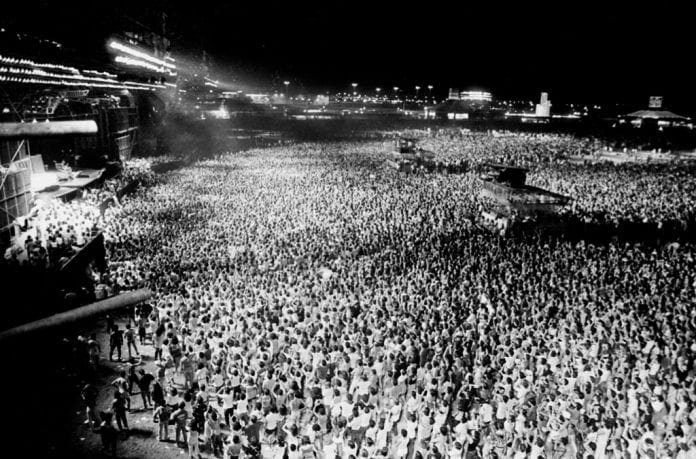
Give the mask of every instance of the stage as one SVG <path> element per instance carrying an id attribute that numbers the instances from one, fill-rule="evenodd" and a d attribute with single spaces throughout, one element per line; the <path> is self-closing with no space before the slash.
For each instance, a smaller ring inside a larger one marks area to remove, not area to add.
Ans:
<path id="1" fill-rule="evenodd" d="M 73 171 L 69 174 L 57 171 L 49 171 L 37 173 L 33 173 L 31 177 L 32 190 L 37 200 L 47 201 L 53 199 L 60 199 L 64 201 L 69 201 L 81 195 L 81 190 L 86 188 L 96 183 L 101 179 L 105 169 L 79 169 Z"/>

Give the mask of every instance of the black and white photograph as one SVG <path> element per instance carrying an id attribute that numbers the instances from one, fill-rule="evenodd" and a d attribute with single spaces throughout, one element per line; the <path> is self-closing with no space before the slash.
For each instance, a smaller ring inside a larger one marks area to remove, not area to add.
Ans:
<path id="1" fill-rule="evenodd" d="M 0 8 L 0 404 L 3 459 L 696 459 L 696 102 L 694 13 L 677 2 L 483 2 L 167 0 L 6 0 Z"/>

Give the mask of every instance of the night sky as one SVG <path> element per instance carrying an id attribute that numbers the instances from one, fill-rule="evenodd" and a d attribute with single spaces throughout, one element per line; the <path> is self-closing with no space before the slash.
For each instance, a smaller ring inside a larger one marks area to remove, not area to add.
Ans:
<path id="1" fill-rule="evenodd" d="M 604 101 L 644 100 L 649 95 L 663 95 L 675 105 L 690 105 L 695 101 L 692 77 L 693 46 L 692 15 L 684 9 L 663 2 L 647 7 L 636 2 L 609 6 L 609 2 L 557 2 L 553 5 L 530 5 L 525 1 L 508 5 L 498 2 L 389 2 L 325 1 L 320 3 L 194 0 L 182 5 L 173 1 L 122 0 L 111 4 L 104 0 L 87 3 L 70 1 L 28 1 L 15 4 L 0 17 L 0 24 L 59 39 L 74 47 L 102 46 L 105 34 L 120 29 L 126 16 L 148 23 L 157 23 L 158 11 L 168 12 L 167 27 L 173 37 L 175 49 L 208 49 L 222 75 L 245 84 L 267 85 L 287 79 L 297 88 L 316 90 L 347 89 L 354 80 L 363 88 L 399 86 L 403 88 L 432 84 L 444 91 L 449 87 L 490 89 L 497 96 L 534 96 L 541 90 L 548 90 L 557 100 Z"/>

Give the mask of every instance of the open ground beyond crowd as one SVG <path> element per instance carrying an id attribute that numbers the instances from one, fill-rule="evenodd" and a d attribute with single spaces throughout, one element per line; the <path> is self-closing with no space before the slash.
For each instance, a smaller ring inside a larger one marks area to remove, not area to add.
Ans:
<path id="1" fill-rule="evenodd" d="M 228 154 L 165 174 L 92 222 L 105 232 L 109 268 L 95 280 L 113 293 L 143 286 L 151 287 L 155 298 L 128 318 L 127 346 L 140 335 L 154 346 L 156 365 L 114 381 L 115 388 L 95 382 L 87 371 L 81 388 L 91 413 L 88 420 L 99 426 L 108 447 L 115 427 L 91 416 L 110 411 L 125 430 L 131 393 L 139 387 L 162 427 L 172 420 L 172 432 L 194 458 L 200 452 L 228 457 L 387 458 L 539 457 L 570 458 L 693 457 L 696 453 L 696 247 L 689 242 L 656 245 L 607 241 L 601 245 L 539 236 L 503 238 L 472 225 L 472 215 L 482 210 L 475 175 L 405 175 L 383 167 L 384 143 L 308 143 Z M 592 142 L 567 136 L 444 136 L 427 140 L 444 160 L 477 162 L 512 159 L 531 168 L 530 181 L 576 198 L 569 211 L 588 219 L 693 222 L 696 194 L 692 165 L 569 165 L 560 156 L 569 151 L 583 152 Z M 77 359 L 99 364 L 98 336 L 77 346 Z M 120 354 L 121 333 L 110 330 L 113 358 Z M 97 393 L 109 392 L 108 403 L 98 403 Z"/>

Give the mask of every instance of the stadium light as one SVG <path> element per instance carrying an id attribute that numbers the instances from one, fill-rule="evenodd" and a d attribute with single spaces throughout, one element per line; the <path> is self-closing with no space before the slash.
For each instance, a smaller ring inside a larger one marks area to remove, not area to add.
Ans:
<path id="1" fill-rule="evenodd" d="M 33 84 L 50 84 L 64 86 L 80 86 L 128 89 L 149 89 L 164 88 L 164 85 L 139 83 L 129 81 L 123 82 L 116 80 L 116 76 L 105 72 L 86 70 L 82 73 L 75 68 L 45 63 L 39 63 L 26 59 L 18 59 L 0 55 L 0 77 L 0 81 L 12 83 Z"/>
<path id="2" fill-rule="evenodd" d="M 115 57 L 115 62 L 129 66 L 144 68 L 155 72 L 162 73 L 171 73 L 168 69 L 162 66 L 158 66 L 140 59 L 133 58 L 119 55 Z"/>
<path id="3" fill-rule="evenodd" d="M 175 70 L 176 66 L 170 62 L 164 61 L 166 60 L 161 60 L 151 55 L 125 45 L 117 41 L 113 40 L 107 45 L 111 48 L 144 60 L 154 64 L 166 67 L 170 69 Z"/>

